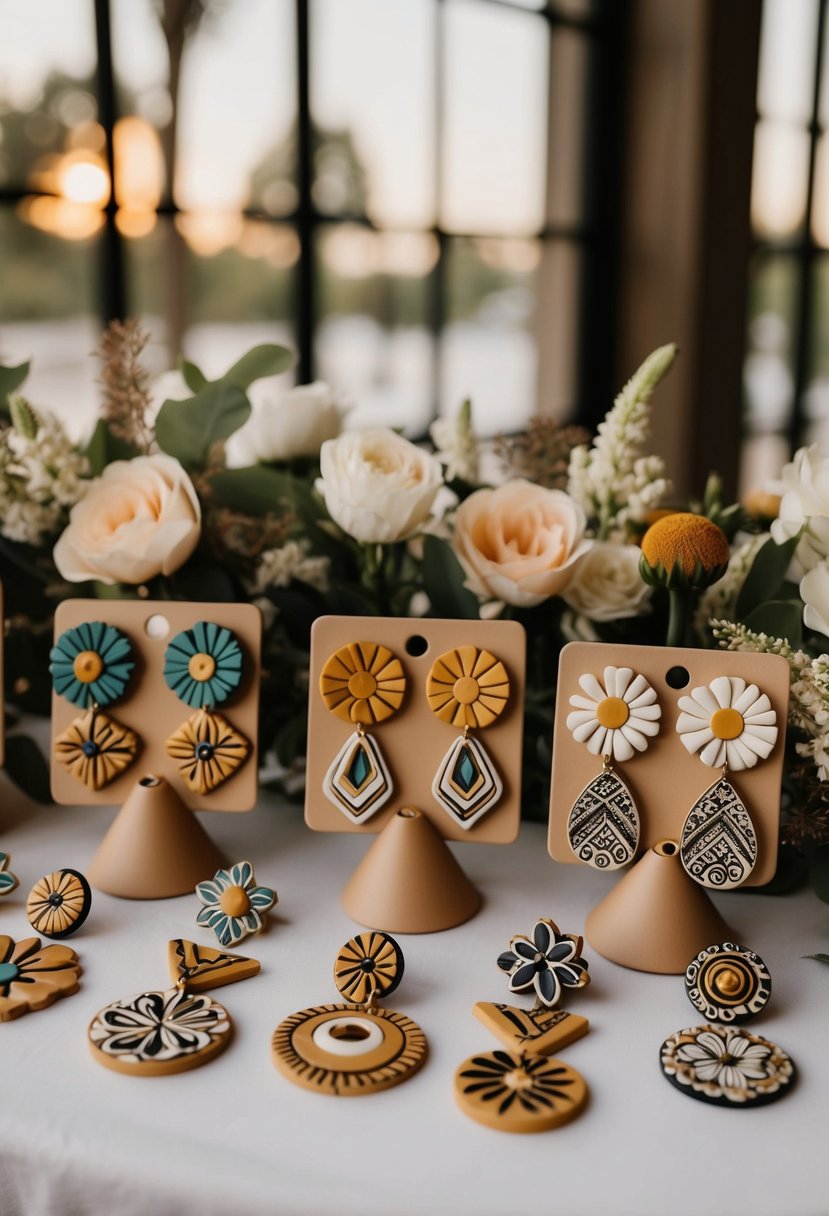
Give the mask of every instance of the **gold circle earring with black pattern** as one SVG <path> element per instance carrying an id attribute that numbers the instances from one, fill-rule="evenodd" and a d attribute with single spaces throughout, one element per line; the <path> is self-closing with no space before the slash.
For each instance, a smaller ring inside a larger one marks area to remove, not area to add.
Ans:
<path id="1" fill-rule="evenodd" d="M 357 727 L 340 748 L 326 773 L 323 783 L 323 793 L 348 820 L 354 823 L 364 823 L 388 802 L 393 792 L 393 781 L 378 742 L 366 729 L 384 722 L 399 710 L 405 696 L 406 678 L 401 662 L 387 647 L 373 642 L 361 641 L 340 648 L 326 660 L 320 672 L 319 689 L 326 708 L 338 718 Z"/>
<path id="2" fill-rule="evenodd" d="M 443 757 L 434 776 L 432 792 L 436 800 L 461 828 L 467 830 L 497 804 L 503 791 L 502 780 L 482 743 L 470 734 L 471 730 L 489 727 L 509 705 L 510 681 L 503 663 L 489 652 L 467 645 L 442 653 L 433 663 L 426 680 L 426 695 L 430 707 L 439 719 L 462 730 Z"/>

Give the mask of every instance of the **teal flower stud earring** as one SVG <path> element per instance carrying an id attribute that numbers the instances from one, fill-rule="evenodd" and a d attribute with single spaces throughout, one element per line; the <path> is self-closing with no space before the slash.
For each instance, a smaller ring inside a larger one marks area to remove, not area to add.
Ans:
<path id="1" fill-rule="evenodd" d="M 11 860 L 11 856 L 4 853 L 0 853 L 0 897 L 8 895 L 18 887 L 19 883 L 17 876 L 8 869 Z"/>
<path id="2" fill-rule="evenodd" d="M 86 711 L 82 717 L 76 719 L 53 742 L 58 761 L 90 790 L 101 789 L 131 765 L 138 753 L 138 739 L 134 732 L 100 710 L 123 697 L 135 666 L 130 640 L 119 630 L 102 622 L 85 622 L 61 634 L 50 653 L 50 671 L 55 692 Z"/>
<path id="3" fill-rule="evenodd" d="M 201 797 L 209 794 L 231 776 L 247 758 L 251 748 L 250 742 L 221 715 L 214 712 L 216 706 L 229 698 L 240 687 L 243 671 L 243 654 L 237 638 L 229 629 L 210 622 L 200 622 L 176 635 L 167 647 L 164 663 L 164 676 L 167 686 L 185 705 L 198 710 L 166 740 L 167 754 L 178 762 L 179 771 L 188 788 Z"/>
<path id="4" fill-rule="evenodd" d="M 197 915 L 197 924 L 213 929 L 222 947 L 232 946 L 251 934 L 258 933 L 264 926 L 263 916 L 277 901 L 277 893 L 272 889 L 256 885 L 253 867 L 250 862 L 245 861 L 217 871 L 212 880 L 203 881 L 196 886 L 196 893 L 202 906 Z"/>

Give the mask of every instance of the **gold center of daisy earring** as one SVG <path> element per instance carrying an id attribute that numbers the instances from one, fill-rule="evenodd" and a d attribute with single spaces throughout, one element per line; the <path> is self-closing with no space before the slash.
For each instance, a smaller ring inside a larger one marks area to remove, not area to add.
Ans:
<path id="1" fill-rule="evenodd" d="M 733 708 L 720 708 L 710 718 L 710 729 L 716 738 L 726 741 L 736 739 L 743 733 L 744 723 L 742 715 Z"/>
<path id="2" fill-rule="evenodd" d="M 73 663 L 73 673 L 79 682 L 86 684 L 91 683 L 98 679 L 103 670 L 103 662 L 99 654 L 94 651 L 84 651 L 77 655 Z"/>
<path id="3" fill-rule="evenodd" d="M 457 679 L 453 687 L 453 693 L 457 702 L 462 705 L 471 705 L 477 700 L 480 691 L 477 681 L 471 676 L 466 675 Z"/>
<path id="4" fill-rule="evenodd" d="M 373 674 L 367 671 L 364 670 L 355 672 L 349 679 L 348 684 L 348 690 L 352 697 L 359 700 L 364 700 L 373 696 L 377 689 L 377 681 Z"/>
<path id="5" fill-rule="evenodd" d="M 251 906 L 249 896 L 244 888 L 237 886 L 232 886 L 224 891 L 219 901 L 222 912 L 231 917 L 239 917 L 244 915 L 249 911 Z"/>
<path id="6" fill-rule="evenodd" d="M 600 725 L 607 729 L 620 729 L 629 719 L 629 708 L 623 699 L 618 697 L 608 697 L 598 703 L 596 710 L 596 716 Z"/>
<path id="7" fill-rule="evenodd" d="M 216 669 L 216 661 L 211 654 L 194 654 L 187 666 L 187 668 L 192 678 L 202 684 L 207 680 L 211 680 Z"/>

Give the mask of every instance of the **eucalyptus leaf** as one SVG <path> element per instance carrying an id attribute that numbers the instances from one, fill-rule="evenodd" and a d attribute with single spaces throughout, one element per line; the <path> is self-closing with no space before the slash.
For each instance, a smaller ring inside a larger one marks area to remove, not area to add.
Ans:
<path id="1" fill-rule="evenodd" d="M 182 357 L 179 361 L 179 368 L 186 385 L 195 394 L 201 391 L 208 382 L 206 377 L 196 365 Z"/>
<path id="2" fill-rule="evenodd" d="M 736 608 L 737 619 L 743 621 L 751 612 L 779 594 L 799 538 L 798 534 L 779 545 L 771 538 L 762 545 L 756 555 L 738 596 Z"/>
<path id="3" fill-rule="evenodd" d="M 43 754 L 33 739 L 25 735 L 12 734 L 5 741 L 5 769 L 12 781 L 33 800 L 43 804 L 48 804 L 52 802 L 48 765 Z"/>
<path id="4" fill-rule="evenodd" d="M 106 466 L 118 460 L 130 460 L 141 454 L 139 449 L 125 440 L 118 438 L 112 433 L 104 419 L 99 419 L 86 448 L 85 453 L 93 476 L 100 476 Z"/>
<path id="5" fill-rule="evenodd" d="M 251 412 L 250 404 L 242 387 L 224 381 L 209 382 L 192 398 L 182 401 L 168 400 L 164 402 L 157 417 L 155 431 L 157 441 L 161 450 L 178 459 L 186 469 L 203 468 L 211 448 L 216 442 L 225 439 L 244 424 Z"/>
<path id="6" fill-rule="evenodd" d="M 424 539 L 423 564 L 422 568 L 424 589 L 430 601 L 433 615 L 450 618 L 479 619 L 479 599 L 464 586 L 464 572 L 448 542 L 428 534 Z"/>
<path id="7" fill-rule="evenodd" d="M 803 604 L 798 600 L 771 600 L 756 607 L 743 618 L 743 623 L 752 631 L 765 633 L 770 636 L 787 640 L 793 646 L 798 646 L 802 639 L 802 620 Z"/>
<path id="8" fill-rule="evenodd" d="M 280 506 L 294 501 L 297 490 L 294 480 L 288 472 L 263 465 L 256 465 L 247 468 L 224 470 L 211 477 L 210 484 L 217 500 L 227 507 L 252 515 L 262 515 L 279 510 Z"/>
<path id="9" fill-rule="evenodd" d="M 275 344 L 262 344 L 252 348 L 235 363 L 220 379 L 221 383 L 233 385 L 246 390 L 251 383 L 261 378 L 278 374 L 290 368 L 294 360 L 293 354 L 288 348 Z"/>
<path id="10" fill-rule="evenodd" d="M 821 953 L 818 953 L 810 955 L 804 956 L 805 958 L 815 960 L 825 964 L 829 964 L 829 954 Z"/>

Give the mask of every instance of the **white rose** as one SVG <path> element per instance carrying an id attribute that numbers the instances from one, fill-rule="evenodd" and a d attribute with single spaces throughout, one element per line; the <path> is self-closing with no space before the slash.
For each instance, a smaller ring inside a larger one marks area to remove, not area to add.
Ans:
<path id="1" fill-rule="evenodd" d="M 642 580 L 639 570 L 641 552 L 638 546 L 605 542 L 594 542 L 593 546 L 580 562 L 573 578 L 561 596 L 573 610 L 593 621 L 608 621 L 641 615 L 651 594 L 651 588 Z"/>
<path id="2" fill-rule="evenodd" d="M 771 534 L 778 545 L 795 535 L 805 524 L 805 529 L 796 549 L 790 575 L 797 580 L 829 555 L 829 457 L 822 453 L 818 444 L 798 450 L 792 462 L 784 467 L 781 475 L 783 491 L 778 518 L 771 523 Z"/>
<path id="3" fill-rule="evenodd" d="M 267 378 L 254 383 L 248 391 L 252 412 L 247 422 L 228 439 L 226 446 L 226 463 L 229 468 L 244 468 L 258 463 L 318 456 L 322 443 L 339 435 L 342 428 L 343 411 L 330 386 L 320 381 L 288 390 L 280 389 L 275 378 Z"/>
<path id="4" fill-rule="evenodd" d="M 160 454 L 111 463 L 100 477 L 91 482 L 83 498 L 70 510 L 69 523 L 54 547 L 53 556 L 60 575 L 69 582 L 82 582 L 93 579 L 106 584 L 141 584 L 160 574 L 170 575 L 186 562 L 198 544 L 201 528 L 201 509 L 193 484 L 182 466 L 171 456 Z"/>
<path id="5" fill-rule="evenodd" d="M 323 443 L 320 454 L 321 476 L 316 482 L 316 488 L 323 497 L 330 516 L 346 533 L 359 541 L 370 543 L 389 543 L 407 538 L 422 528 L 429 520 L 435 498 L 443 483 L 441 464 L 435 457 L 389 429 L 371 428 L 346 432 Z"/>
<path id="6" fill-rule="evenodd" d="M 814 566 L 802 579 L 799 586 L 800 596 L 804 603 L 803 621 L 808 628 L 829 636 L 829 563 L 824 561 Z"/>
<path id="7" fill-rule="evenodd" d="M 477 490 L 465 499 L 456 513 L 453 546 L 467 577 L 466 586 L 483 598 L 499 599 L 512 605 L 530 607 L 561 593 L 573 577 L 578 565 L 593 543 L 584 539 L 586 521 L 583 509 L 564 491 L 545 488 L 521 479 L 516 479 L 494 489 Z"/>

